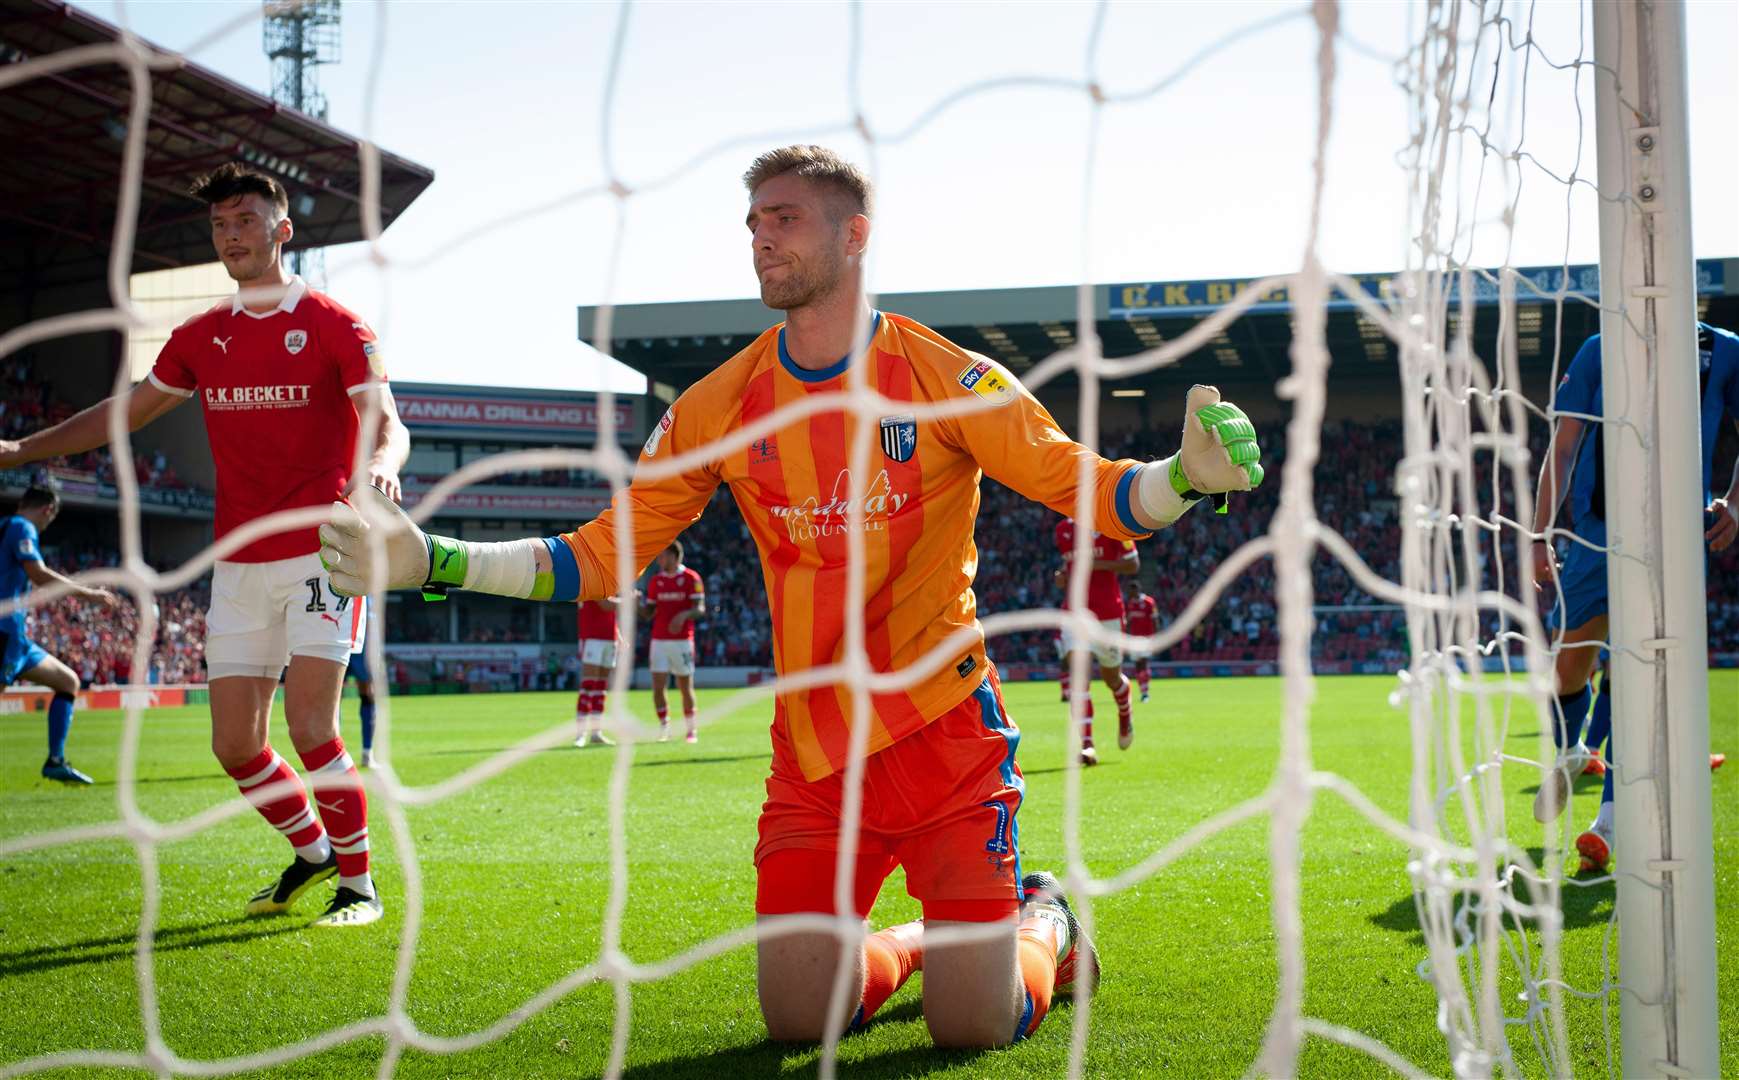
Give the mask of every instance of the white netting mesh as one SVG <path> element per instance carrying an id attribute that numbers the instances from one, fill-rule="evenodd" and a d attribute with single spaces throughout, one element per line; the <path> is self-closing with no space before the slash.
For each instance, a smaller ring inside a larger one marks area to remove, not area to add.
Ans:
<path id="1" fill-rule="evenodd" d="M 1393 69 L 1410 107 L 1412 137 L 1399 156 L 1413 200 L 1406 274 L 1386 298 L 1324 267 L 1319 239 L 1338 50 L 1369 48 L 1339 37 L 1337 5 L 1325 2 L 1237 26 L 1180 66 L 1126 92 L 1111 89 L 1096 60 L 1108 8 L 1096 9 L 1079 78 L 1001 77 L 946 92 L 904 129 L 874 126 L 861 93 L 862 9 L 854 5 L 845 53 L 851 112 L 821 131 L 766 132 L 717 140 L 667 175 L 635 183 L 614 169 L 610 122 L 631 11 L 622 7 L 605 78 L 601 153 L 608 183 L 510 212 L 487 229 L 586 199 L 614 199 L 618 226 L 608 246 L 612 277 L 625 243 L 627 205 L 721 155 L 742 156 L 791 139 L 860 138 L 873 174 L 879 151 L 914 137 L 967 97 L 1023 89 L 1077 96 L 1088 103 L 1086 175 L 1091 178 L 1105 110 L 1161 95 L 1206 59 L 1287 20 L 1313 19 L 1318 37 L 1315 154 L 1309 234 L 1296 273 L 1256 281 L 1185 335 L 1140 355 L 1106 360 L 1094 333 L 1092 284 L 1080 285 L 1078 342 L 1027 373 L 1030 388 L 1070 371 L 1080 380 L 1079 440 L 1097 445 L 1100 384 L 1175 363 L 1206 345 L 1273 289 L 1286 287 L 1294 313 L 1293 369 L 1278 390 L 1293 406 L 1273 527 L 1220 564 L 1186 609 L 1161 635 L 1115 639 L 1125 650 L 1162 651 L 1183 639 L 1242 572 L 1263 557 L 1274 560 L 1286 699 L 1279 765 L 1261 795 L 1216 812 L 1114 877 L 1093 877 L 1081 853 L 1081 777 L 1074 753 L 1064 786 L 1067 883 L 1088 933 L 1094 933 L 1094 899 L 1134 887 L 1223 831 L 1263 815 L 1270 819 L 1271 902 L 1280 972 L 1272 1016 L 1251 1071 L 1290 1076 L 1307 1035 L 1341 1042 L 1409 1075 L 1452 1068 L 1457 1075 L 1570 1070 L 1563 995 L 1613 996 L 1613 977 L 1587 990 L 1568 987 L 1557 966 L 1563 836 L 1549 828 L 1541 863 L 1509 837 L 1501 785 L 1506 731 L 1516 716 L 1550 723 L 1549 640 L 1533 607 L 1531 569 L 1513 558 L 1531 506 L 1529 420 L 1547 414 L 1522 395 L 1513 317 L 1518 289 L 1554 306 L 1593 302 L 1561 274 L 1554 289 L 1512 273 L 1503 243 L 1492 260 L 1487 238 L 1509 236 L 1525 182 L 1555 184 L 1570 202 L 1585 180 L 1579 156 L 1561 176 L 1532 152 L 1525 119 L 1531 65 L 1569 74 L 1579 116 L 1590 49 L 1585 36 L 1546 46 L 1532 36 L 1533 7 L 1433 2 L 1413 9 L 1418 26 Z M 649 737 L 624 706 L 627 666 L 616 668 L 610 725 L 621 738 L 610 779 L 610 882 L 599 960 L 549 985 L 489 1027 L 454 1038 L 425 1033 L 410 1017 L 410 986 L 424 903 L 418 848 L 405 813 L 489 782 L 532 754 L 571 738 L 566 721 L 429 787 L 406 786 L 393 774 L 391 702 L 381 701 L 380 770 L 369 777 L 376 818 L 387 821 L 403 871 L 403 924 L 387 1013 L 266 1052 L 206 1061 L 179 1057 L 163 1039 L 153 948 L 160 902 L 158 848 L 254 810 L 239 798 L 180 821 L 154 821 L 136 801 L 143 702 L 128 701 L 117 781 L 118 820 L 4 841 L 0 855 L 114 837 L 134 844 L 144 881 L 136 967 L 145 1037 L 144 1052 L 66 1051 L 6 1064 L 0 1077 L 74 1065 L 136 1066 L 158 1074 L 222 1075 L 294 1060 L 367 1035 L 387 1038 L 379 1074 L 391 1075 L 405 1049 L 451 1054 L 494 1041 L 581 986 L 604 981 L 615 987 L 616 1017 L 608 1074 L 619 1075 L 628 1054 L 630 990 L 754 941 L 753 923 L 656 963 L 636 963 L 620 947 L 631 874 L 624 819 L 636 739 Z M 1446 1061 L 1409 1063 L 1374 1037 L 1304 1014 L 1301 834 L 1318 791 L 1340 799 L 1407 851 L 1427 953 L 1418 970 L 1437 990 Z M 1308 718 L 1311 702 L 1312 560 L 1337 559 L 1369 595 L 1406 608 L 1414 655 L 1394 698 L 1410 714 L 1414 760 L 1408 821 L 1397 820 L 1341 776 L 1313 769 Z M 1328 391 L 1327 309 L 1336 291 L 1400 347 L 1406 436 L 1398 474 L 1404 532 L 1401 582 L 1378 577 L 1345 539 L 1317 521 L 1312 484 Z M 121 502 L 123 567 L 81 577 L 128 590 L 144 617 L 132 670 L 147 670 L 153 594 L 194 581 L 224 555 L 263 533 L 324 519 L 324 508 L 258 520 L 183 566 L 159 574 L 143 561 L 136 485 L 119 410 L 111 418 Z M 178 63 L 129 39 L 0 69 L 0 90 L 77 65 L 117 64 L 133 78 L 120 205 L 109 277 L 113 297 L 126 298 L 152 70 Z M 864 611 L 863 497 L 877 416 L 910 408 L 877 396 L 854 364 L 846 393 L 816 396 L 715 446 L 648 464 L 647 475 L 667 475 L 745 446 L 798 416 L 837 408 L 860 418 L 851 454 L 849 613 Z M 862 616 L 849 617 L 845 661 L 734 694 L 706 710 L 702 724 L 785 690 L 842 682 L 867 712 L 870 692 L 905 686 L 955 653 L 950 641 L 907 670 L 877 675 L 866 657 Z M 461 488 L 501 473 L 542 468 L 588 468 L 621 489 L 635 466 L 618 448 L 607 394 L 595 451 L 512 452 L 471 463 L 433 487 L 416 511 L 424 521 Z M 1083 641 L 1109 638 L 1085 608 L 1086 559 L 1076 558 L 1067 608 L 1000 613 L 983 619 L 986 635 L 1065 625 Z M 128 302 L 110 309 L 42 320 L 0 335 L 0 356 L 60 335 L 138 325 Z M 860 813 L 866 725 L 853 731 L 839 864 L 848 866 Z M 1475 286 L 1499 291 L 1504 321 L 1494 357 L 1479 356 L 1471 334 Z M 379 157 L 364 144 L 366 234 L 379 237 Z M 1081 996 L 1074 1007 L 1070 1075 L 1082 1075 L 1093 1002 Z M 846 948 L 862 939 L 857 919 L 793 919 L 789 930 L 835 929 Z M 629 579 L 632 519 L 619 517 L 619 574 Z M 837 1031 L 851 1011 L 843 974 L 831 1005 Z M 1091 536 L 1092 499 L 1083 496 L 1076 515 L 1083 546 Z M 607 349 L 612 338 L 608 305 L 597 320 L 596 345 Z M 381 641 L 369 638 L 370 667 L 384 671 Z M 824 1047 L 822 1075 L 834 1073 L 836 1039 Z M 52 603 L 64 590 L 36 591 L 30 604 Z M 841 909 L 850 909 L 848 873 L 837 886 Z M 1086 680 L 1085 652 L 1075 652 L 1075 680 Z M 214 41 L 257 13 L 214 31 Z M 632 641 L 633 608 L 621 609 Z"/>

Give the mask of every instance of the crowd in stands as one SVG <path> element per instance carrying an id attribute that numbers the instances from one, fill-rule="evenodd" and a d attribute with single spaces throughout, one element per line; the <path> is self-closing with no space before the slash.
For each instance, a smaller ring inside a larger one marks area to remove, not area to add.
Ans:
<path id="1" fill-rule="evenodd" d="M 1169 626 L 1220 563 L 1248 541 L 1266 532 L 1278 503 L 1278 484 L 1285 457 L 1282 425 L 1259 425 L 1268 481 L 1256 491 L 1235 496 L 1226 515 L 1200 506 L 1169 530 L 1137 545 L 1143 563 L 1135 581 L 1158 601 L 1162 627 Z M 1397 422 L 1358 425 L 1330 423 L 1323 436 L 1324 459 L 1315 472 L 1317 510 L 1323 521 L 1347 537 L 1381 575 L 1397 578 L 1399 534 L 1391 476 L 1400 427 Z M 986 482 L 979 520 L 980 568 L 976 586 L 980 614 L 1044 606 L 1061 607 L 1066 599 L 1051 577 L 1061 562 L 1054 538 L 1059 515 L 998 484 Z M 1160 659 L 1178 661 L 1273 661 L 1279 645 L 1272 560 L 1260 559 L 1237 576 L 1205 618 Z M 1406 655 L 1405 627 L 1399 611 L 1318 611 L 1318 658 L 1401 663 Z M 1312 568 L 1316 604 L 1322 607 L 1354 608 L 1376 604 L 1335 561 L 1319 557 Z M 1177 432 L 1171 429 L 1118 433 L 1103 441 L 1107 457 L 1149 460 L 1175 450 Z M 1041 629 L 1002 636 L 991 642 L 992 656 L 1005 661 L 1046 662 L 1055 658 L 1055 632 Z M 1132 596 L 1136 584 L 1128 582 L 1124 593 Z"/>
<path id="2" fill-rule="evenodd" d="M 70 417 L 76 410 L 54 396 L 50 385 L 35 374 L 33 362 L 27 357 L 9 357 L 4 375 L 0 377 L 0 439 L 18 439 Z M 86 474 L 98 486 L 114 487 L 116 475 L 113 457 L 107 447 L 93 451 L 34 464 L 28 470 L 28 482 L 54 482 L 49 470 L 54 469 Z M 135 477 L 141 489 L 160 494 L 180 492 L 194 493 L 198 490 L 180 478 L 161 450 L 136 453 L 133 461 Z"/>
<path id="3" fill-rule="evenodd" d="M 30 637 L 74 670 L 85 686 L 138 683 L 171 684 L 205 682 L 204 651 L 206 611 L 209 605 L 209 586 L 203 579 L 195 585 L 156 596 L 158 626 L 147 670 L 136 678 L 133 666 L 135 642 L 140 630 L 139 612 L 129 594 L 118 592 L 113 604 L 66 596 L 30 610 Z M 43 552 L 46 562 L 57 570 L 67 574 L 116 563 L 115 552 L 93 549 L 67 550 L 45 542 Z"/>
<path id="4" fill-rule="evenodd" d="M 1346 538 L 1377 575 L 1401 581 L 1399 511 L 1393 478 L 1402 436 L 1399 421 L 1337 422 L 1325 425 L 1314 479 L 1317 514 L 1324 525 Z M 697 625 L 698 661 L 703 665 L 772 666 L 772 641 L 759 560 L 728 490 L 721 489 L 701 519 L 683 534 L 687 562 L 705 579 L 708 611 Z M 1178 616 L 1223 559 L 1267 530 L 1276 511 L 1287 452 L 1282 425 L 1260 426 L 1268 481 L 1257 491 L 1235 496 L 1228 515 L 1200 506 L 1171 529 L 1140 543 L 1139 586 L 1158 600 L 1162 627 Z M 1062 605 L 1065 597 L 1051 575 L 1062 562 L 1053 542 L 1058 513 L 986 479 L 976 536 L 980 559 L 975 589 L 980 615 Z M 1404 614 L 1363 590 L 1340 562 L 1320 550 L 1312 564 L 1316 660 L 1394 668 L 1405 664 L 1410 653 Z M 1236 576 L 1204 619 L 1158 660 L 1174 661 L 1273 661 L 1279 645 L 1273 561 L 1262 557 Z M 66 600 L 36 614 L 36 638 L 93 681 L 125 680 L 137 618 L 127 601 L 114 613 Z M 162 598 L 162 625 L 152 663 L 161 682 L 199 678 L 205 593 L 193 588 Z M 1718 652 L 1739 652 L 1739 545 L 1710 559 L 1710 647 Z M 460 616 L 460 640 L 479 643 L 536 641 L 537 617 L 521 605 L 497 618 Z M 390 640 L 408 643 L 449 641 L 446 606 L 409 604 L 393 619 Z M 1056 658 L 1054 630 L 1001 633 L 990 642 L 990 655 L 1002 662 L 1049 664 Z M 1105 440 L 1107 456 L 1151 459 L 1175 448 L 1176 431 L 1125 431 Z M 1506 593 L 1518 594 L 1518 552 L 1513 529 L 1504 529 L 1494 558 L 1487 540 L 1481 560 L 1485 588 L 1497 587 L 1500 568 Z M 1484 510 L 1520 519 L 1507 484 L 1484 479 L 1481 489 L 1499 503 Z M 113 561 L 112 553 L 74 553 L 73 566 Z M 648 626 L 640 621 L 637 656 L 645 656 Z M 1481 633 L 1491 636 L 1500 629 L 1488 616 Z"/>
<path id="5" fill-rule="evenodd" d="M 1401 582 L 1399 506 L 1393 480 L 1402 440 L 1401 423 L 1395 420 L 1361 423 L 1334 420 L 1324 426 L 1313 480 L 1317 514 L 1322 523 L 1345 538 L 1379 577 Z M 1162 628 L 1180 613 L 1220 563 L 1250 540 L 1267 532 L 1278 506 L 1281 474 L 1286 458 L 1283 424 L 1258 425 L 1268 480 L 1259 490 L 1235 496 L 1225 516 L 1199 506 L 1173 528 L 1140 543 L 1140 587 L 1158 600 Z M 771 641 L 758 558 L 728 493 L 721 491 L 700 521 L 683 535 L 688 562 L 707 579 L 709 614 L 699 623 L 697 645 L 702 663 L 771 665 Z M 979 615 L 1064 605 L 1065 597 L 1052 578 L 1061 561 L 1053 539 L 1060 514 L 986 478 L 976 531 L 979 565 L 975 586 Z M 1405 613 L 1362 589 L 1342 563 L 1319 550 L 1312 567 L 1316 659 L 1399 668 L 1410 656 Z M 1279 647 L 1273 562 L 1263 557 L 1240 573 L 1189 635 L 1157 659 L 1172 661 L 1274 661 Z M 1710 560 L 1710 641 L 1716 650 L 1739 651 L 1739 544 Z M 1001 634 L 990 641 L 990 654 L 1001 662 L 1048 663 L 1056 658 L 1056 633 L 1049 629 Z M 1149 460 L 1175 450 L 1177 431 L 1170 429 L 1116 432 L 1103 441 L 1107 457 Z M 1494 560 L 1488 539 L 1481 557 L 1485 588 L 1498 588 L 1517 596 L 1520 577 L 1515 531 L 1503 528 Z M 1485 516 L 1521 519 L 1508 484 L 1485 479 Z M 1544 428 L 1535 433 L 1532 461 L 1542 460 Z M 1481 632 L 1488 641 L 1501 629 L 1489 616 Z"/>

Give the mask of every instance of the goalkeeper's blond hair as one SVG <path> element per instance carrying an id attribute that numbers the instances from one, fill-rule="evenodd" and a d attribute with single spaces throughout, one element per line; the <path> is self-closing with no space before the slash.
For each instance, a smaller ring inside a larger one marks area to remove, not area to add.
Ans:
<path id="1" fill-rule="evenodd" d="M 863 170 L 827 147 L 813 144 L 794 144 L 765 152 L 755 159 L 743 176 L 744 186 L 751 194 L 764 183 L 778 176 L 793 173 L 826 189 L 835 197 L 828 200 L 835 223 L 854 214 L 873 217 L 873 185 Z"/>

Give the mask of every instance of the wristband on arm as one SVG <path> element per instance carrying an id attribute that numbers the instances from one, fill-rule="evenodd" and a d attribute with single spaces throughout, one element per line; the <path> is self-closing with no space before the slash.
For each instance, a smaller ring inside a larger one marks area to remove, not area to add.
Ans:
<path id="1" fill-rule="evenodd" d="M 1171 525 L 1204 497 L 1191 488 L 1178 463 L 1179 455 L 1149 463 L 1138 468 L 1134 486 L 1136 496 L 1144 513 L 1163 528 Z"/>
<path id="2" fill-rule="evenodd" d="M 425 600 L 443 600 L 454 589 L 525 599 L 570 602 L 578 598 L 580 580 L 577 562 L 566 542 L 559 537 L 532 538 L 503 542 L 472 542 L 426 533 L 430 572 L 421 586 Z M 536 551 L 541 546 L 548 554 L 552 569 L 542 572 L 537 571 Z"/>
<path id="3" fill-rule="evenodd" d="M 1180 497 L 1192 504 L 1208 496 L 1195 490 L 1182 468 L 1181 453 L 1169 458 L 1168 478 L 1173 489 Z M 1222 492 L 1211 496 L 1214 501 L 1216 513 L 1224 514 L 1228 512 L 1229 499 L 1227 493 Z"/>

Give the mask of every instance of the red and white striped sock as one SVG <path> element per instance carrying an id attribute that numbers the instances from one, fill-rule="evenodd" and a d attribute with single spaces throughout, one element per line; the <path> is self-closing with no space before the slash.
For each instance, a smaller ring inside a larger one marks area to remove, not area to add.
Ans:
<path id="1" fill-rule="evenodd" d="M 361 781 L 340 737 L 301 754 L 303 765 L 314 782 L 315 802 L 328 831 L 338 864 L 340 885 L 371 896 L 374 892 L 369 870 L 369 854 L 366 795 Z"/>
<path id="2" fill-rule="evenodd" d="M 590 713 L 591 693 L 591 681 L 582 679 L 580 685 L 576 700 L 575 720 L 579 723 L 583 735 L 587 719 Z"/>
<path id="3" fill-rule="evenodd" d="M 1113 693 L 1120 719 L 1128 719 L 1131 715 L 1131 687 L 1129 681 L 1125 676 Z"/>
<path id="4" fill-rule="evenodd" d="M 235 780 L 240 791 L 268 822 L 289 840 L 299 858 L 315 863 L 324 863 L 334 850 L 321 823 L 315 815 L 299 778 L 294 771 L 268 744 L 256 757 L 241 767 L 226 770 Z M 272 786 L 279 789 L 276 793 L 264 794 Z M 285 784 L 294 786 L 286 791 Z"/>
<path id="5" fill-rule="evenodd" d="M 1141 693 L 1144 697 L 1149 694 L 1150 672 L 1146 667 L 1137 669 L 1137 679 Z"/>
<path id="6" fill-rule="evenodd" d="M 656 714 L 659 725 L 664 726 L 668 724 L 668 707 L 656 708 Z"/>
<path id="7" fill-rule="evenodd" d="M 1093 742 L 1092 728 L 1094 715 L 1093 701 L 1090 693 L 1081 696 L 1081 731 L 1083 746 L 1090 746 Z"/>
<path id="8" fill-rule="evenodd" d="M 581 703 L 582 735 L 587 734 L 596 729 L 599 716 L 602 711 L 602 694 L 603 680 L 587 679 L 581 683 Z"/>
<path id="9" fill-rule="evenodd" d="M 603 726 L 603 715 L 605 711 L 608 682 L 606 678 L 600 678 L 593 681 L 593 689 L 591 697 L 593 726 L 595 730 L 601 730 Z"/>
<path id="10" fill-rule="evenodd" d="M 1067 702 L 1069 698 L 1071 679 L 1071 665 L 1066 657 L 1062 667 L 1060 678 L 1061 700 Z"/>

